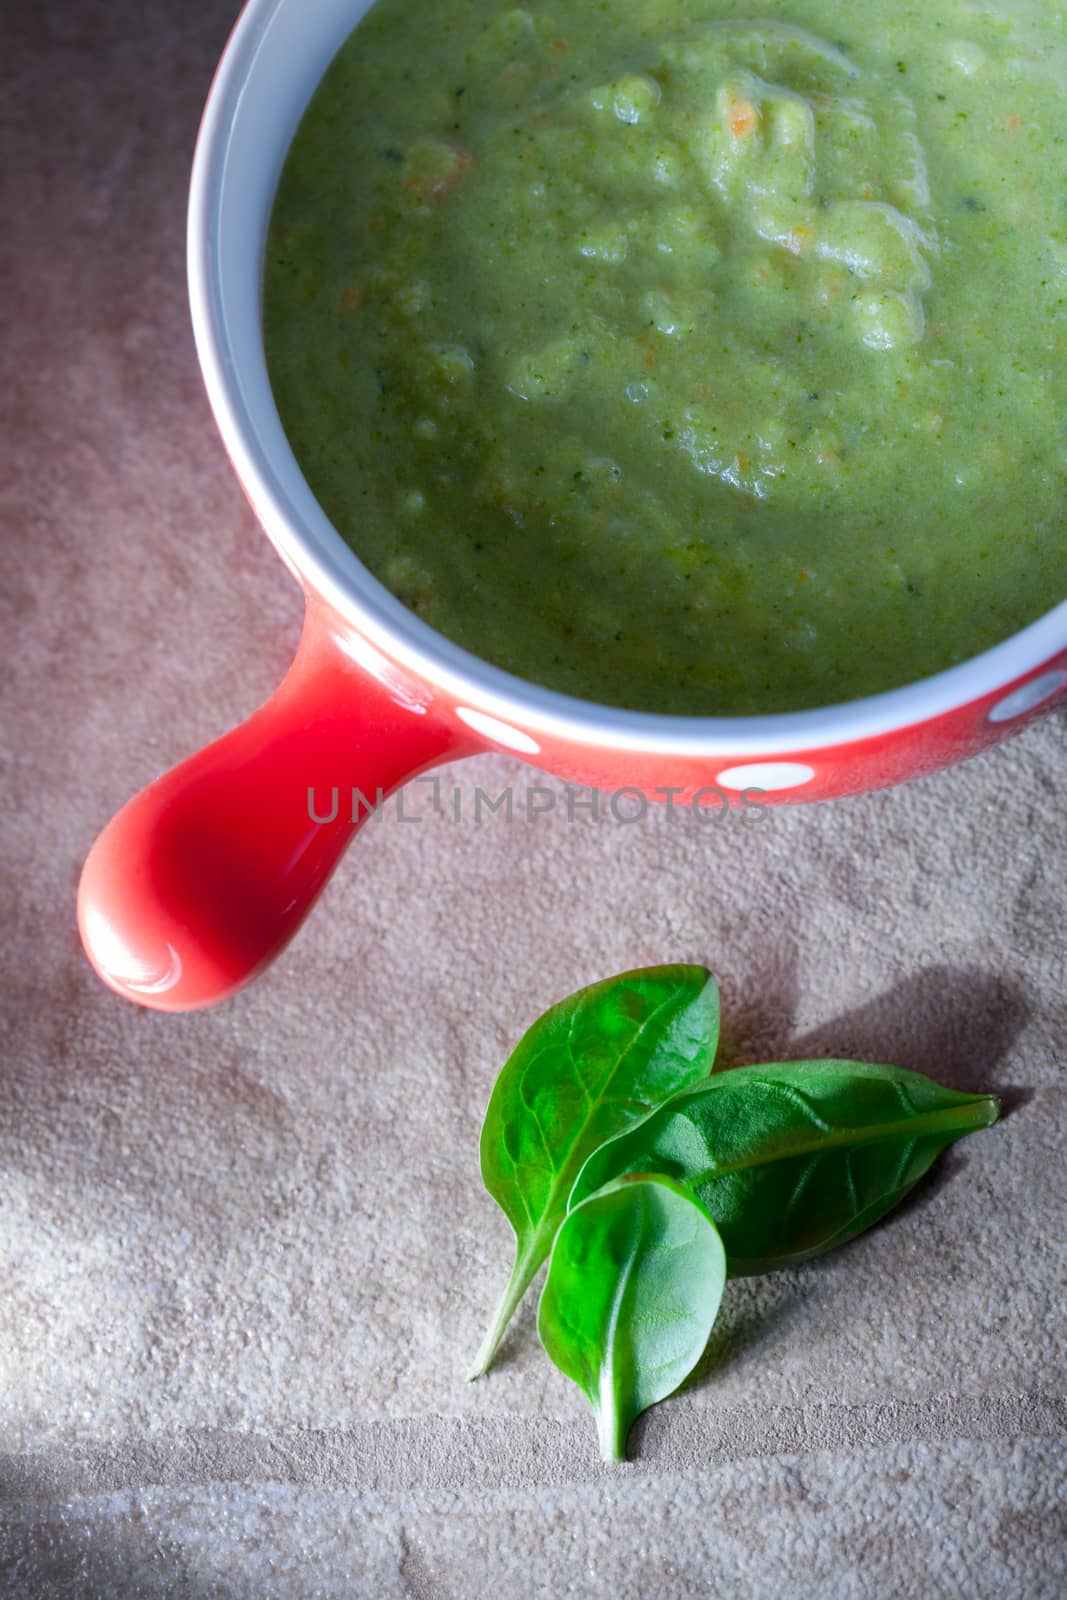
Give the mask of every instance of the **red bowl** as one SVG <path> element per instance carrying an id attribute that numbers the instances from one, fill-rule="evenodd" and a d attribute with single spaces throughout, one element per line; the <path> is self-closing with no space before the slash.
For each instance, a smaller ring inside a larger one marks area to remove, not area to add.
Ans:
<path id="1" fill-rule="evenodd" d="M 79 890 L 79 924 L 87 953 L 102 978 L 121 995 L 164 1010 L 196 1009 L 232 994 L 265 967 L 298 928 L 368 810 L 352 791 L 372 802 L 435 765 L 487 749 L 505 750 L 574 784 L 676 804 L 789 803 L 850 795 L 926 774 L 994 744 L 1063 698 L 1067 689 L 1067 602 L 983 655 L 929 678 L 875 697 L 800 713 L 742 718 L 680 718 L 608 708 L 551 692 L 498 670 L 433 631 L 375 580 L 331 526 L 300 473 L 273 405 L 259 325 L 262 259 L 274 188 L 291 136 L 326 66 L 366 5 L 346 0 L 249 0 L 222 57 L 205 110 L 193 168 L 188 239 L 190 297 L 199 358 L 218 427 L 249 502 L 306 596 L 306 619 L 296 661 L 274 696 L 245 723 L 152 784 L 110 821 L 89 853 Z"/>

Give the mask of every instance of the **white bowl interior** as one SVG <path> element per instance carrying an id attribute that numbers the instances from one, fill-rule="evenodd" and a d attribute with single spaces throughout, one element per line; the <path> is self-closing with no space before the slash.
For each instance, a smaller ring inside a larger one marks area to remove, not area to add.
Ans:
<path id="1" fill-rule="evenodd" d="M 385 651 L 482 713 L 587 744 L 683 754 L 786 752 L 830 746 L 923 720 L 995 690 L 1038 667 L 1067 647 L 1067 600 L 1026 629 L 980 656 L 906 688 L 816 711 L 743 718 L 682 718 L 599 707 L 527 683 L 488 665 L 436 633 L 389 594 L 360 563 L 326 518 L 303 478 L 280 423 L 270 388 L 261 337 L 261 272 L 269 213 L 284 157 L 304 109 L 331 58 L 374 0 L 249 0 L 223 57 L 206 110 L 194 166 L 189 219 L 189 282 L 197 346 L 213 410 L 231 457 L 283 559 Z"/>
<path id="2" fill-rule="evenodd" d="M 190 206 L 190 284 L 200 346 L 199 296 L 206 296 L 209 349 L 205 374 L 213 402 L 220 400 L 227 447 L 233 443 L 225 423 L 239 425 L 255 471 L 244 479 L 252 489 L 264 478 L 314 539 L 322 537 L 323 514 L 300 472 L 274 405 L 262 344 L 262 263 L 271 206 L 285 155 L 311 95 L 338 49 L 374 0 L 255 0 L 243 10 L 214 84 L 199 145 Z"/>

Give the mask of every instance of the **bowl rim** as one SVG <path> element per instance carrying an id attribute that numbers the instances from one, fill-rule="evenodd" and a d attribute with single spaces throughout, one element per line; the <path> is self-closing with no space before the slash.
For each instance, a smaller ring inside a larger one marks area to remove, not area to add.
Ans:
<path id="1" fill-rule="evenodd" d="M 355 555 L 314 499 L 286 442 L 265 451 L 248 404 L 225 313 L 219 235 L 230 150 L 247 83 L 272 24 L 287 6 L 300 3 L 307 20 L 308 0 L 246 0 L 220 59 L 204 109 L 193 160 L 187 220 L 188 291 L 197 352 L 213 415 L 232 465 L 268 536 L 293 574 L 386 656 L 464 705 L 493 717 L 574 745 L 670 755 L 759 755 L 810 752 L 888 735 L 951 712 L 1003 690 L 1052 663 L 1067 646 L 1067 598 L 1011 636 L 966 661 L 909 684 L 870 696 L 802 711 L 740 716 L 683 716 L 625 709 L 584 700 L 511 675 L 448 639 L 398 601 Z"/>

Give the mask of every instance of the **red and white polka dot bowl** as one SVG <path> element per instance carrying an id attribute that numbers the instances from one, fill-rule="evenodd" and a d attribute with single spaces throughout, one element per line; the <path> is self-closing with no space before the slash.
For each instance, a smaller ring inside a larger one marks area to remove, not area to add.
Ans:
<path id="1" fill-rule="evenodd" d="M 84 944 L 100 976 L 119 993 L 148 1006 L 177 1011 L 208 1005 L 236 991 L 265 967 L 297 929 L 360 824 L 351 817 L 350 789 L 371 798 L 438 764 L 488 749 L 504 750 L 571 782 L 613 792 L 628 786 L 681 805 L 703 789 L 738 796 L 757 788 L 767 803 L 840 797 L 922 775 L 983 750 L 1063 698 L 1067 687 L 1067 602 L 987 653 L 926 680 L 872 698 L 791 715 L 695 719 L 632 713 L 571 699 L 504 674 L 434 632 L 377 583 L 333 529 L 300 474 L 272 401 L 259 325 L 261 264 L 273 192 L 289 141 L 321 74 L 369 0 L 249 0 L 224 53 L 205 110 L 192 179 L 187 246 L 192 313 L 199 355 L 214 414 L 235 470 L 266 532 L 307 596 L 306 622 L 296 660 L 277 692 L 250 720 L 148 787 L 111 820 L 89 854 L 80 885 L 79 918 Z M 332 821 L 317 821 L 311 814 L 335 788 L 343 798 Z"/>

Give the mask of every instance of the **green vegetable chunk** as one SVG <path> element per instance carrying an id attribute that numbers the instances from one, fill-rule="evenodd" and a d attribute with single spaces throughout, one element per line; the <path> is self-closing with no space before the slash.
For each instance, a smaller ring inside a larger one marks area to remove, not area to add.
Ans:
<path id="1" fill-rule="evenodd" d="M 487 1370 L 505 1328 L 533 1276 L 548 1255 L 575 1180 L 586 1158 L 604 1141 L 626 1131 L 672 1095 L 704 1078 L 710 1071 L 718 1041 L 719 1003 L 716 982 L 702 966 L 671 965 L 626 973 L 583 989 L 549 1010 L 527 1031 L 502 1069 L 488 1104 L 479 1149 L 483 1182 L 514 1228 L 517 1246 L 514 1269 L 470 1374 L 473 1379 Z"/>
<path id="2" fill-rule="evenodd" d="M 725 1285 L 726 1263 L 722 1241 L 704 1206 L 680 1185 L 664 1177 L 627 1175 L 597 1192 L 568 1214 L 557 1235 L 539 1308 L 538 1332 L 553 1363 L 583 1390 L 596 1415 L 601 1454 L 605 1460 L 624 1460 L 626 1438 L 635 1417 L 673 1392 L 696 1365 L 707 1343 Z"/>
<path id="3" fill-rule="evenodd" d="M 799 1262 L 847 1241 L 881 1218 L 901 1200 L 951 1142 L 997 1121 L 999 1106 L 996 1097 L 955 1092 L 918 1073 L 900 1068 L 848 1061 L 822 1060 L 756 1065 L 725 1072 L 679 1095 L 636 1127 L 599 1148 L 582 1167 L 569 1202 L 573 1208 L 620 1174 L 656 1171 L 686 1183 L 705 1204 L 721 1232 L 731 1277 L 751 1275 Z"/>

